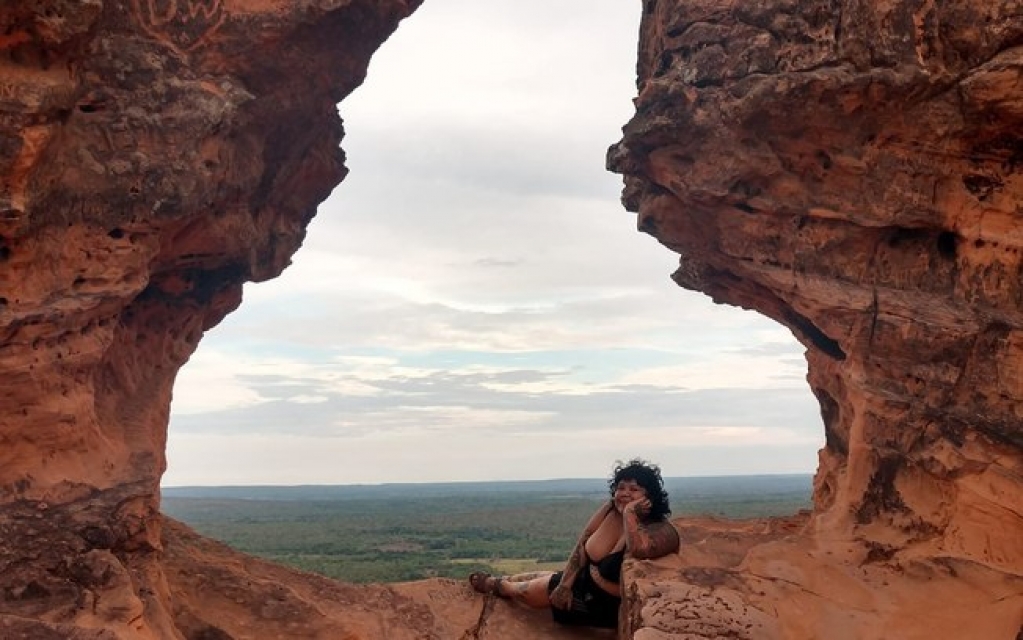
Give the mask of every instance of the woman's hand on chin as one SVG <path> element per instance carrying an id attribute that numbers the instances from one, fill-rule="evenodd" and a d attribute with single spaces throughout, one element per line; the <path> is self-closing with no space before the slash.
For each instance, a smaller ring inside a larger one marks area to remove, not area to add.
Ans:
<path id="1" fill-rule="evenodd" d="M 646 517 L 651 511 L 652 505 L 649 499 L 645 497 L 643 497 L 628 503 L 624 508 L 623 513 L 627 511 L 632 511 L 637 517 L 642 518 Z"/>

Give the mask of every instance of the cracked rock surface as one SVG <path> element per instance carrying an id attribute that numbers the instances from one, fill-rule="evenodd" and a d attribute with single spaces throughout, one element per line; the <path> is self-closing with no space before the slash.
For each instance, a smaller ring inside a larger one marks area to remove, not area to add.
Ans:
<path id="1" fill-rule="evenodd" d="M 1023 509 L 1023 215 L 1020 204 L 1023 193 L 1023 15 L 1018 2 L 793 0 L 789 1 L 645 0 L 639 51 L 637 112 L 608 156 L 609 167 L 625 176 L 624 204 L 638 215 L 638 227 L 681 256 L 674 281 L 722 302 L 760 311 L 788 327 L 807 350 L 809 386 L 819 401 L 826 440 L 815 479 L 814 509 L 803 530 L 784 541 L 750 546 L 736 564 L 706 556 L 707 570 L 660 571 L 654 579 L 634 575 L 632 628 L 636 638 L 1016 638 L 1023 627 Z"/>
<path id="2" fill-rule="evenodd" d="M 165 522 L 165 566 L 182 631 L 186 638 L 297 638 L 319 640 L 493 640 L 524 638 L 539 640 L 613 640 L 614 632 L 566 629 L 555 624 L 546 611 L 529 610 L 494 597 L 485 597 L 473 592 L 466 581 L 434 579 L 408 583 L 381 585 L 348 585 L 239 554 L 224 546 L 201 537 L 179 523 Z"/>

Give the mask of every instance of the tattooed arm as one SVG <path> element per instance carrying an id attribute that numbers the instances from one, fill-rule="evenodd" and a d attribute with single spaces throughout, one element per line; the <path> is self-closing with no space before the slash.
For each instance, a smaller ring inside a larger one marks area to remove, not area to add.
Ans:
<path id="1" fill-rule="evenodd" d="M 570 555 L 563 570 L 563 574 L 560 582 L 550 595 L 550 600 L 553 606 L 560 609 L 568 609 L 571 604 L 572 593 L 571 589 L 580 570 L 587 565 L 588 559 L 585 548 L 586 543 L 607 516 L 613 509 L 613 504 L 609 501 L 603 504 L 592 516 L 582 532 L 578 541 Z"/>
<path id="2" fill-rule="evenodd" d="M 650 507 L 649 500 L 643 499 L 632 502 L 624 508 L 624 521 L 626 548 L 633 557 L 639 559 L 655 559 L 676 552 L 680 544 L 678 532 L 670 522 L 665 521 L 643 524 L 641 519 L 648 511 Z"/>

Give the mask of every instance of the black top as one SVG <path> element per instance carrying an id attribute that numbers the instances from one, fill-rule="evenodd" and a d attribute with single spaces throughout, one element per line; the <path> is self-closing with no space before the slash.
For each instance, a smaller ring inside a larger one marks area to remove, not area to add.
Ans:
<path id="1" fill-rule="evenodd" d="M 617 583 L 620 582 L 621 572 L 625 553 L 625 549 L 612 553 L 596 563 L 597 569 L 601 577 L 611 582 Z"/>

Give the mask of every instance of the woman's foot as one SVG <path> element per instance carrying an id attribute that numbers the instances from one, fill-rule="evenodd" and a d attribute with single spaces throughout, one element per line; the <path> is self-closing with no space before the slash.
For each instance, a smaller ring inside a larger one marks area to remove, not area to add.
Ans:
<path id="1" fill-rule="evenodd" d="M 491 594 L 502 598 L 506 597 L 501 591 L 502 578 L 491 575 L 485 572 L 475 572 L 470 575 L 468 579 L 471 586 L 476 592 L 489 595 Z"/>

